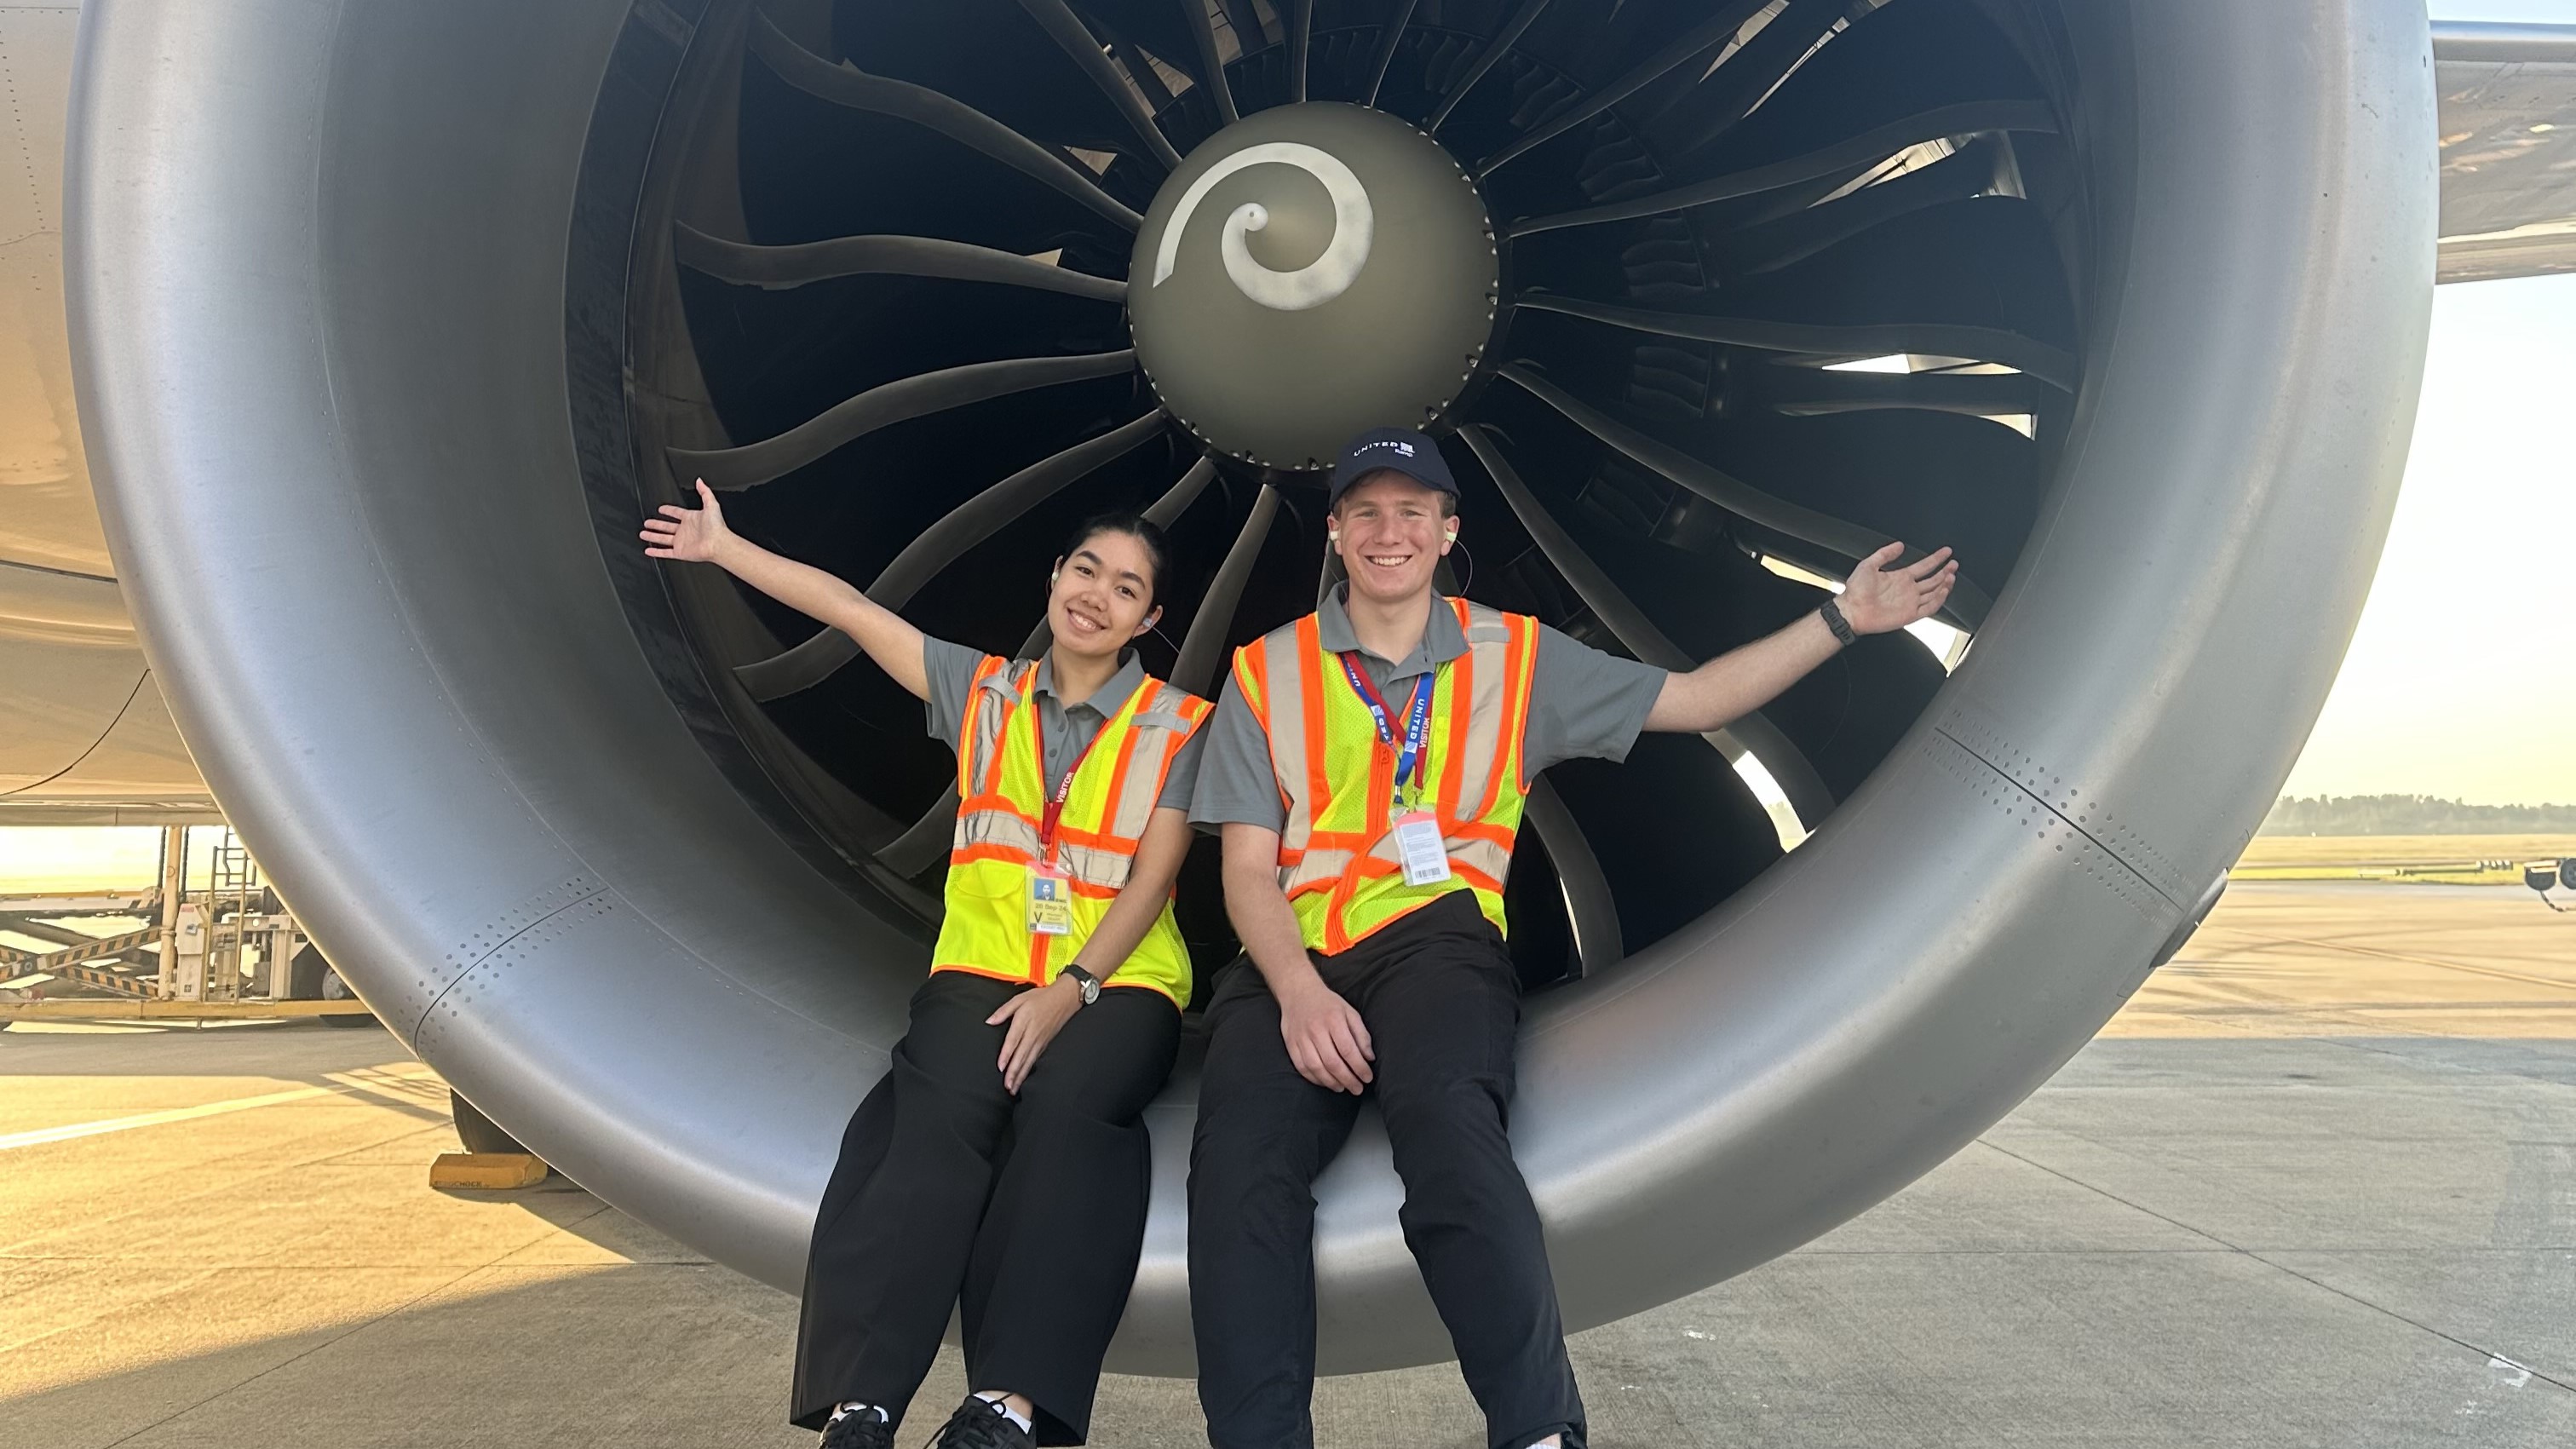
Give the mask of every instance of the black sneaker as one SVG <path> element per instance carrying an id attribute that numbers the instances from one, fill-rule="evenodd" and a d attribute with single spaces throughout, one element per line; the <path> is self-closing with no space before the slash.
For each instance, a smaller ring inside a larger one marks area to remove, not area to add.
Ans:
<path id="1" fill-rule="evenodd" d="M 893 1427 L 878 1413 L 868 1409 L 854 1409 L 826 1425 L 820 1443 L 820 1449 L 894 1449 Z"/>
<path id="2" fill-rule="evenodd" d="M 1001 1403 L 970 1394 L 942 1427 L 935 1441 L 936 1449 L 1034 1449 L 1033 1437 L 1020 1429 L 1008 1416 Z"/>

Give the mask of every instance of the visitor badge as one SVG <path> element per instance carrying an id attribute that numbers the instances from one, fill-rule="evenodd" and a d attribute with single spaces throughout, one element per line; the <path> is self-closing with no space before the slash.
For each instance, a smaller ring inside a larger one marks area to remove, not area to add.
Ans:
<path id="1" fill-rule="evenodd" d="M 1048 866 L 1033 866 L 1030 871 L 1026 927 L 1032 935 L 1045 936 L 1069 935 L 1073 928 L 1070 878 L 1062 869 Z"/>
<path id="2" fill-rule="evenodd" d="M 1439 883 L 1450 879 L 1450 871 L 1444 842 L 1433 813 L 1417 809 L 1396 814 L 1393 820 L 1393 832 L 1406 883 L 1412 887 Z"/>

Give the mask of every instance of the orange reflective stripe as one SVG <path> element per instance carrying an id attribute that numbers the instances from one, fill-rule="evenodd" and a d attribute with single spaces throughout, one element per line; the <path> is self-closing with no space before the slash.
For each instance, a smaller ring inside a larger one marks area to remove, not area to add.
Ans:
<path id="1" fill-rule="evenodd" d="M 986 704 L 984 684 L 1008 665 L 1008 661 L 994 655 L 984 655 L 971 676 L 961 719 L 957 758 L 959 771 L 958 784 L 961 795 L 976 792 L 975 770 L 978 762 L 997 758 L 997 751 L 988 750 L 978 731 L 983 724 L 982 711 Z M 992 733 L 996 742 L 1002 731 L 995 728 Z"/>
<path id="2" fill-rule="evenodd" d="M 1112 840 L 1121 838 L 1111 832 L 1112 826 L 1120 817 L 1120 808 L 1129 780 L 1128 773 L 1142 730 L 1135 727 L 1131 716 L 1128 727 L 1122 734 L 1100 810 L 1101 832 L 1092 833 L 1093 840 Z M 1060 822 L 1058 835 L 1070 838 L 1072 832 Z M 1140 688 L 1150 690 L 1154 684 L 1150 679 Z M 1132 713 L 1135 702 L 1131 700 L 1127 709 Z"/>
<path id="3" fill-rule="evenodd" d="M 1103 832 L 1084 831 L 1060 825 L 1057 834 L 1057 839 L 1064 844 L 1076 845 L 1118 855 L 1132 855 L 1142 846 L 1140 841 Z"/>
<path id="4" fill-rule="evenodd" d="M 1022 809 L 1007 797 L 997 793 L 975 795 L 961 802 L 959 809 L 961 815 L 984 811 L 991 811 L 1011 815 L 1034 826 L 1038 824 L 1037 818 Z"/>

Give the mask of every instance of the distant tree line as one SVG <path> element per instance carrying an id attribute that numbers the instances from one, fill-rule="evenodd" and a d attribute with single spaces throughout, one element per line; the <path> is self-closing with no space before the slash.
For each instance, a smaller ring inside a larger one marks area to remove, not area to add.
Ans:
<path id="1" fill-rule="evenodd" d="M 2519 834 L 2576 832 L 2576 804 L 2508 805 L 2475 805 L 2430 796 L 2389 794 L 2342 797 L 2282 797 L 2257 833 L 2268 835 L 2358 835 Z"/>

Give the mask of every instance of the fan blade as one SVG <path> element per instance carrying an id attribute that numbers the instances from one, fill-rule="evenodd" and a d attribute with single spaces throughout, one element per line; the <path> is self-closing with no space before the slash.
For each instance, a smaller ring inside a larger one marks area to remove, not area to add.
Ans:
<path id="1" fill-rule="evenodd" d="M 879 863 L 905 879 L 916 875 L 933 863 L 953 839 L 956 816 L 961 800 L 958 788 L 952 781 L 940 797 L 899 836 L 878 850 L 875 857 Z"/>
<path id="2" fill-rule="evenodd" d="M 1547 231 L 1637 218 L 1765 192 L 1823 178 L 1852 167 L 1867 165 L 1924 142 L 1990 131 L 2056 132 L 2058 122 L 2045 102 L 2011 99 L 1971 101 L 1944 105 L 1881 126 L 1844 141 L 1773 163 L 1622 201 L 1512 222 L 1508 233 L 1515 238 Z"/>
<path id="3" fill-rule="evenodd" d="M 1288 59 L 1291 103 L 1302 103 L 1309 98 L 1312 14 L 1313 0 L 1287 0 L 1287 11 L 1283 18 L 1287 29 Z"/>
<path id="4" fill-rule="evenodd" d="M 1795 0 L 1656 121 L 1654 132 L 1672 154 L 1683 155 L 1700 149 L 1756 109 L 1824 40 L 1849 7 L 1838 0 Z"/>
<path id="5" fill-rule="evenodd" d="M 1220 54 L 1211 18 L 1201 0 L 1177 0 L 1186 14 L 1200 62 L 1200 83 L 1207 90 L 1215 104 L 1222 126 L 1239 120 L 1240 116 Z"/>
<path id="6" fill-rule="evenodd" d="M 1396 49 L 1417 6 L 1417 0 L 1397 0 L 1394 12 L 1382 27 L 1378 46 L 1371 60 L 1367 82 L 1359 103 L 1365 106 L 1375 107 L 1387 72 Z"/>
<path id="7" fill-rule="evenodd" d="M 1098 25 L 1115 59 L 1142 93 L 1150 113 L 1159 113 L 1170 106 L 1176 98 L 1149 61 L 1147 52 L 1108 25 L 1104 20 Z"/>
<path id="8" fill-rule="evenodd" d="M 1600 90 L 1582 99 L 1577 105 L 1528 132 L 1478 165 L 1475 174 L 1480 181 L 1499 167 L 1604 112 L 1687 62 L 1721 44 L 1769 0 L 1734 0 L 1705 21 Z"/>
<path id="9" fill-rule="evenodd" d="M 1549 0 L 1524 0 L 1523 4 L 1494 35 L 1465 71 L 1452 85 L 1422 126 L 1423 131 L 1436 133 L 1455 107 L 1511 48 L 1547 7 Z"/>
<path id="10" fill-rule="evenodd" d="M 765 246 L 729 241 L 675 222 L 675 256 L 684 266 L 722 281 L 779 290 L 819 281 L 864 274 L 887 274 L 996 283 L 1114 302 L 1125 299 L 1124 280 L 1098 277 L 1009 252 L 931 237 L 888 235 L 849 236 L 798 245 Z"/>
<path id="11" fill-rule="evenodd" d="M 1859 189 L 1843 197 L 1749 227 L 1716 243 L 1716 250 L 1724 271 L 1735 277 L 1759 275 L 1787 267 L 1887 222 L 1945 203 L 1986 194 L 1993 186 L 1994 153 L 1991 143 L 1979 142 L 1928 166 Z"/>
<path id="12" fill-rule="evenodd" d="M 1835 358 L 1862 358 L 1903 353 L 1973 359 L 2007 366 L 2067 393 L 2075 390 L 2078 364 L 2070 353 L 2004 329 L 1947 324 L 1912 323 L 1829 325 L 1714 316 L 1624 307 L 1547 294 L 1527 294 L 1514 299 L 1516 307 L 1553 312 L 1637 331 L 1766 350 Z"/>
<path id="13" fill-rule="evenodd" d="M 1530 785 L 1525 802 L 1525 817 L 1536 830 L 1560 881 L 1572 923 L 1577 952 L 1576 977 L 1591 976 L 1624 959 L 1624 943 L 1614 897 L 1598 858 L 1577 821 L 1544 774 Z"/>
<path id="14" fill-rule="evenodd" d="M 736 491 L 773 481 L 860 437 L 892 424 L 1022 391 L 1125 373 L 1134 368 L 1134 352 L 1130 349 L 1104 353 L 1001 360 L 937 370 L 874 387 L 783 433 L 749 445 L 719 450 L 668 449 L 673 468 L 680 476 L 702 478 L 720 491 Z"/>
<path id="15" fill-rule="evenodd" d="M 1222 651 L 1246 584 L 1274 522 L 1279 504 L 1277 489 L 1265 483 L 1185 633 L 1170 679 L 1173 684 L 1203 698 L 1211 696 L 1222 660 Z"/>
<path id="16" fill-rule="evenodd" d="M 1101 42 L 1063 0 L 1019 0 L 1023 8 L 1046 31 L 1104 95 L 1112 102 L 1166 172 L 1179 164 L 1181 158 L 1152 117 L 1138 92 L 1109 60 Z"/>
<path id="17" fill-rule="evenodd" d="M 1988 417 L 2037 414 L 2042 400 L 2033 379 L 2023 375 L 1927 372 L 1881 373 L 1781 368 L 1759 382 L 1759 395 L 1769 408 L 1788 416 L 1819 416 L 1837 413 L 1891 409 L 1912 409 Z"/>
<path id="18" fill-rule="evenodd" d="M 1687 672 L 1700 664 L 1673 643 L 1600 568 L 1533 495 L 1483 427 L 1469 425 L 1458 433 L 1495 483 L 1534 542 L 1596 617 L 1642 662 L 1673 672 Z M 1802 750 L 1757 710 L 1704 736 L 1730 763 L 1751 752 L 1780 786 L 1801 823 L 1810 831 L 1834 807 L 1834 798 Z"/>
<path id="19" fill-rule="evenodd" d="M 1169 490 L 1143 511 L 1143 517 L 1161 527 L 1168 528 L 1192 505 L 1216 472 L 1214 460 L 1203 457 L 1193 464 Z"/>
<path id="20" fill-rule="evenodd" d="M 1514 382 L 1591 435 L 1635 463 L 1749 521 L 1856 562 L 1893 540 L 1886 536 L 1765 493 L 1587 405 L 1515 363 L 1501 368 L 1498 375 Z M 1973 628 L 1981 626 L 1991 606 L 1990 598 L 1963 573 L 1954 584 L 1948 610 Z M 1923 551 L 1909 546 L 1899 562 L 1912 563 L 1925 556 Z"/>
<path id="21" fill-rule="evenodd" d="M 938 91 L 829 62 L 803 49 L 761 14 L 755 13 L 750 50 L 789 84 L 830 102 L 919 124 L 1031 176 L 1131 232 L 1141 225 L 1141 216 L 1106 193 L 1091 176 L 1037 142 L 981 112 Z"/>
<path id="22" fill-rule="evenodd" d="M 1159 410 L 1061 451 L 1015 473 L 966 500 L 921 533 L 892 560 L 865 592 L 870 599 L 889 609 L 900 609 L 924 585 L 966 552 L 1065 487 L 1159 434 L 1166 424 Z M 736 676 L 754 699 L 767 702 L 812 686 L 858 656 L 859 646 L 844 632 L 829 628 L 772 657 L 737 667 Z"/>

